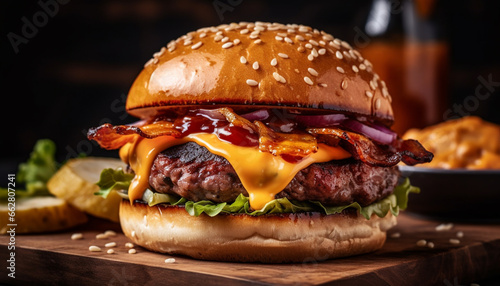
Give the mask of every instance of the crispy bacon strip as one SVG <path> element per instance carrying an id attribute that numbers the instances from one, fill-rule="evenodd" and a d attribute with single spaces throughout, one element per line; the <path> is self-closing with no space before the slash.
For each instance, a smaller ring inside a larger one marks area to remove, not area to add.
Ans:
<path id="1" fill-rule="evenodd" d="M 392 145 L 378 145 L 365 136 L 357 133 L 351 132 L 336 128 L 311 128 L 306 130 L 313 134 L 333 135 L 341 139 L 340 145 L 351 153 L 355 158 L 373 166 L 382 166 L 386 167 L 395 165 L 402 161 L 406 164 L 411 165 L 428 162 L 432 161 L 433 154 L 424 149 L 416 140 L 403 140 L 399 138 L 394 141 Z"/>
<path id="2" fill-rule="evenodd" d="M 100 146 L 108 150 L 117 149 L 128 143 L 133 141 L 138 136 L 151 139 L 160 136 L 168 135 L 173 136 L 180 136 L 180 132 L 173 127 L 173 123 L 165 121 L 161 122 L 157 122 L 139 127 L 126 125 L 120 125 L 114 126 L 108 123 L 107 123 L 95 128 L 90 128 L 87 134 L 88 140 L 94 140 L 99 143 Z"/>
<path id="3" fill-rule="evenodd" d="M 263 123 L 256 120 L 255 125 L 257 126 L 260 135 L 259 140 L 259 150 L 263 152 L 268 152 L 274 155 L 279 155 L 284 154 L 303 157 L 317 151 L 317 142 L 315 137 L 307 133 L 297 134 L 291 134 L 275 132 L 269 128 Z"/>

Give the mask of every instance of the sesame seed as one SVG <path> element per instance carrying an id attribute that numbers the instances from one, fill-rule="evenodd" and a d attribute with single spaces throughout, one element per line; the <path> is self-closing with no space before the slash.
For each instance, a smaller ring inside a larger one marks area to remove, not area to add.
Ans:
<path id="1" fill-rule="evenodd" d="M 314 56 L 311 54 L 309 54 L 307 58 L 309 61 L 313 61 L 314 60 Z"/>
<path id="2" fill-rule="evenodd" d="M 433 248 L 435 247 L 434 243 L 432 242 L 428 242 L 427 246 L 432 249 Z"/>
<path id="3" fill-rule="evenodd" d="M 359 70 L 357 66 L 355 64 L 354 66 L 353 64 L 352 69 L 355 73 L 359 72 Z"/>
<path id="4" fill-rule="evenodd" d="M 342 67 L 338 67 L 336 68 L 338 72 L 343 73 L 345 73 L 344 69 Z"/>
<path id="5" fill-rule="evenodd" d="M 326 45 L 325 41 L 321 40 L 319 42 L 320 46 L 325 46 Z"/>
<path id="6" fill-rule="evenodd" d="M 314 84 L 312 80 L 308 77 L 306 77 L 308 76 L 304 77 L 304 81 L 309 85 L 313 85 Z"/>
<path id="7" fill-rule="evenodd" d="M 297 49 L 297 51 L 301 52 L 301 53 L 305 51 L 305 48 L 303 46 L 299 46 Z"/>
<path id="8" fill-rule="evenodd" d="M 323 49 L 318 50 L 318 54 L 323 55 L 327 54 L 326 53 L 326 49 L 325 48 L 321 48 Z"/>
<path id="9" fill-rule="evenodd" d="M 258 39 L 254 41 L 255 44 L 259 44 L 263 42 L 262 41 L 261 39 Z"/>
<path id="10" fill-rule="evenodd" d="M 297 69 L 293 70 L 298 74 L 301 72 Z"/>
<path id="11" fill-rule="evenodd" d="M 369 84 L 372 89 L 375 90 L 376 88 L 374 81 L 370 81 Z"/>
<path id="12" fill-rule="evenodd" d="M 361 70 L 365 70 L 366 68 L 366 64 L 365 66 L 362 62 L 359 66 L 360 71 Z"/>
<path id="13" fill-rule="evenodd" d="M 368 98 L 372 98 L 373 97 L 373 93 L 370 91 L 366 91 L 365 94 Z"/>
<path id="14" fill-rule="evenodd" d="M 107 248 L 115 247 L 116 246 L 116 242 L 109 242 L 111 243 L 106 243 L 105 246 Z"/>
<path id="15" fill-rule="evenodd" d="M 293 41 L 288 37 L 286 37 L 284 38 L 285 42 L 286 42 L 290 44 L 293 44 Z"/>
<path id="16" fill-rule="evenodd" d="M 319 86 L 323 87 L 327 87 L 327 84 L 325 83 L 320 83 Z"/>
<path id="17" fill-rule="evenodd" d="M 93 246 L 93 245 L 89 247 L 89 251 L 94 252 L 100 252 L 101 250 L 101 248 L 97 246 Z"/>
<path id="18" fill-rule="evenodd" d="M 126 244 L 125 242 L 125 247 L 129 248 L 133 248 L 134 246 L 135 245 L 129 242 L 127 242 Z"/>
<path id="19" fill-rule="evenodd" d="M 152 64 L 155 59 L 153 58 L 151 58 L 151 59 L 147 61 L 144 65 L 144 67 L 146 67 Z"/>
<path id="20" fill-rule="evenodd" d="M 260 36 L 256 34 L 252 34 L 248 37 L 251 39 L 256 39 Z"/>
<path id="21" fill-rule="evenodd" d="M 256 61 L 255 61 L 252 66 L 252 67 L 254 70 L 258 70 L 259 68 L 259 63 Z"/>
<path id="22" fill-rule="evenodd" d="M 416 244 L 417 246 L 422 247 L 426 246 L 427 245 L 427 241 L 423 239 L 416 242 Z"/>
<path id="23" fill-rule="evenodd" d="M 287 36 L 287 33 L 278 33 L 277 35 L 284 38 L 285 37 Z"/>
<path id="24" fill-rule="evenodd" d="M 335 54 L 338 59 L 342 59 L 343 57 L 341 52 L 340 51 L 336 51 L 336 53 Z"/>
<path id="25" fill-rule="evenodd" d="M 441 224 L 437 226 L 436 226 L 435 230 L 438 231 L 451 230 L 453 227 L 454 226 L 453 223 L 445 223 Z"/>
<path id="26" fill-rule="evenodd" d="M 153 64 L 158 64 L 159 60 L 158 58 L 154 58 L 153 60 Z"/>
<path id="27" fill-rule="evenodd" d="M 341 83 L 341 87 L 343 90 L 347 89 L 348 85 L 348 83 L 347 79 L 343 79 Z"/>
<path id="28" fill-rule="evenodd" d="M 350 54 L 345 51 L 343 51 L 343 54 L 346 59 L 347 59 L 351 58 Z"/>
<path id="29" fill-rule="evenodd" d="M 271 61 L 271 65 L 274 66 L 278 65 L 277 64 L 277 59 L 275 58 L 274 57 Z"/>
<path id="30" fill-rule="evenodd" d="M 108 236 L 106 234 L 102 233 L 101 234 L 97 234 L 96 237 L 96 239 L 106 239 Z"/>
<path id="31" fill-rule="evenodd" d="M 392 104 L 392 97 L 388 94 L 387 98 L 390 104 L 391 102 Z"/>
<path id="32" fill-rule="evenodd" d="M 246 82 L 249 86 L 257 86 L 258 84 L 258 82 L 254 80 L 250 79 L 247 79 Z"/>
<path id="33" fill-rule="evenodd" d="M 217 42 L 223 39 L 223 36 L 221 35 L 216 35 L 214 38 L 215 42 Z"/>
<path id="34" fill-rule="evenodd" d="M 232 42 L 228 42 L 224 44 L 223 43 L 222 48 L 227 49 L 233 46 L 233 43 Z"/>
<path id="35" fill-rule="evenodd" d="M 296 33 L 296 30 L 292 29 L 288 29 L 287 32 L 290 33 Z"/>
<path id="36" fill-rule="evenodd" d="M 199 42 L 197 43 L 192 46 L 191 45 L 191 49 L 195 50 L 196 49 L 197 49 L 203 45 L 203 42 Z"/>
<path id="37" fill-rule="evenodd" d="M 381 106 L 381 102 L 380 98 L 377 98 L 375 101 L 375 107 L 376 111 L 378 108 L 379 110 Z"/>
<path id="38" fill-rule="evenodd" d="M 398 238 L 402 235 L 398 232 L 394 232 L 396 233 L 393 233 L 389 236 L 392 238 Z"/>
<path id="39" fill-rule="evenodd" d="M 316 43 L 316 41 L 311 39 L 310 41 L 309 39 L 309 43 L 310 43 L 315 46 L 318 46 L 319 45 L 317 41 Z"/>
<path id="40" fill-rule="evenodd" d="M 176 259 L 175 261 L 175 258 L 166 258 L 164 262 L 168 264 L 175 263 Z"/>
<path id="41" fill-rule="evenodd" d="M 116 252 L 112 249 L 108 249 L 107 252 L 107 254 L 113 254 Z"/>
<path id="42" fill-rule="evenodd" d="M 116 236 L 116 232 L 112 230 L 106 230 L 104 233 L 105 235 L 109 237 L 110 236 Z"/>
<path id="43" fill-rule="evenodd" d="M 340 49 L 340 45 L 336 44 L 334 41 L 332 41 L 328 44 L 331 46 L 337 48 L 335 49 Z"/>
<path id="44" fill-rule="evenodd" d="M 136 249 L 132 248 L 128 250 L 128 253 L 131 254 L 136 254 L 137 253 Z"/>
<path id="45" fill-rule="evenodd" d="M 71 239 L 74 240 L 78 240 L 83 238 L 83 234 L 81 233 L 75 233 L 71 235 Z"/>
<path id="46" fill-rule="evenodd" d="M 188 40 L 184 41 L 183 45 L 185 46 L 193 44 L 192 43 L 192 41 L 191 40 Z"/>
<path id="47" fill-rule="evenodd" d="M 234 45 L 236 45 L 240 44 L 241 41 L 239 39 L 235 39 L 233 42 Z"/>
<path id="48" fill-rule="evenodd" d="M 305 38 L 300 35 L 296 35 L 295 38 L 296 39 L 300 41 L 305 41 Z"/>
<path id="49" fill-rule="evenodd" d="M 328 41 L 332 41 L 334 39 L 332 35 L 328 34 L 324 34 L 326 35 L 323 35 L 323 40 Z"/>
<path id="50" fill-rule="evenodd" d="M 223 43 L 225 43 L 229 41 L 229 37 L 225 36 L 227 37 L 222 38 L 221 41 Z"/>
<path id="51" fill-rule="evenodd" d="M 249 29 L 244 29 L 240 31 L 240 34 L 245 34 L 249 33 Z"/>
<path id="52" fill-rule="evenodd" d="M 314 57 L 318 57 L 319 55 L 316 49 L 314 47 L 311 51 L 311 53 Z"/>
<path id="53" fill-rule="evenodd" d="M 308 72 L 312 75 L 314 76 L 318 76 L 318 72 L 314 69 L 312 68 L 308 68 Z"/>
<path id="54" fill-rule="evenodd" d="M 306 45 L 305 43 L 305 47 L 309 49 L 312 49 L 312 45 L 309 43 L 307 43 Z"/>
<path id="55" fill-rule="evenodd" d="M 459 239 L 460 238 L 464 237 L 464 233 L 462 231 L 459 231 L 459 233 L 458 231 L 456 235 Z"/>
<path id="56" fill-rule="evenodd" d="M 352 49 L 352 48 L 347 42 L 343 41 L 341 41 L 341 45 L 345 48 L 348 49 Z"/>
<path id="57" fill-rule="evenodd" d="M 288 59 L 289 58 L 287 54 L 282 53 L 278 53 L 278 57 L 279 56 L 282 58 Z"/>
<path id="58" fill-rule="evenodd" d="M 275 39 L 279 41 L 283 41 L 283 37 L 279 36 L 275 36 Z"/>
<path id="59" fill-rule="evenodd" d="M 247 61 L 245 57 L 243 56 L 241 56 L 240 59 L 240 63 L 245 64 L 247 63 Z"/>
<path id="60" fill-rule="evenodd" d="M 458 239 L 452 239 L 454 238 L 450 239 L 449 238 L 449 242 L 452 244 L 456 245 L 460 244 L 460 240 Z"/>
<path id="61" fill-rule="evenodd" d="M 388 89 L 385 87 L 383 87 L 382 90 L 383 97 L 386 98 L 389 96 Z"/>
<path id="62" fill-rule="evenodd" d="M 276 72 L 273 72 L 273 76 L 275 80 L 282 83 L 286 83 L 286 82 L 285 78 Z"/>
<path id="63" fill-rule="evenodd" d="M 217 31 L 216 34 L 218 36 L 223 34 L 223 31 Z"/>
<path id="64" fill-rule="evenodd" d="M 206 33 L 202 33 L 198 36 L 201 38 L 205 38 L 207 34 Z"/>
<path id="65" fill-rule="evenodd" d="M 301 32 L 305 33 L 309 31 L 309 27 L 305 26 L 300 26 L 299 28 L 299 32 Z"/>

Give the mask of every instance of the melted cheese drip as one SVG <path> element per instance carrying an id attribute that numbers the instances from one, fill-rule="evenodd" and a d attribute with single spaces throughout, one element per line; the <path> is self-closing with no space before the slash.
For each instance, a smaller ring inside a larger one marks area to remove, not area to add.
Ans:
<path id="1" fill-rule="evenodd" d="M 318 144 L 318 151 L 305 157 L 300 161 L 296 163 L 287 162 L 279 156 L 275 156 L 269 153 L 260 151 L 256 148 L 239 146 L 219 140 L 217 136 L 213 134 L 198 133 L 179 139 L 168 136 L 161 136 L 153 139 L 137 138 L 134 142 L 126 144 L 120 151 L 120 157 L 132 167 L 136 174 L 129 188 L 129 197 L 131 202 L 137 199 L 141 199 L 144 191 L 149 187 L 149 175 L 153 161 L 158 153 L 172 146 L 181 144 L 191 141 L 205 147 L 211 152 L 227 159 L 234 169 L 248 193 L 251 207 L 257 210 L 263 208 L 265 204 L 274 199 L 275 195 L 284 189 L 298 172 L 313 163 L 344 159 L 351 156 L 348 152 L 339 147 L 333 147 L 323 144 Z"/>

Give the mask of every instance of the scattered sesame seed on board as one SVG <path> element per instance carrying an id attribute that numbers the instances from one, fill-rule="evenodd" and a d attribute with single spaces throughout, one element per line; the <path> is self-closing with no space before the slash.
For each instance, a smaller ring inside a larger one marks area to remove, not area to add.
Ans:
<path id="1" fill-rule="evenodd" d="M 136 254 L 137 253 L 136 249 L 132 248 L 128 250 L 128 253 L 131 254 Z"/>
<path id="2" fill-rule="evenodd" d="M 116 242 L 108 242 L 110 243 L 106 243 L 105 246 L 107 248 L 117 247 L 116 246 Z"/>
<path id="3" fill-rule="evenodd" d="M 314 69 L 312 68 L 308 68 L 308 72 L 312 75 L 314 76 L 318 76 L 318 72 Z"/>
<path id="4" fill-rule="evenodd" d="M 107 252 L 107 254 L 113 254 L 116 252 L 112 249 L 108 249 Z"/>
<path id="5" fill-rule="evenodd" d="M 133 248 L 134 246 L 134 244 L 129 242 L 127 242 L 126 244 L 125 242 L 125 247 L 129 248 Z"/>
<path id="6" fill-rule="evenodd" d="M 168 264 L 175 263 L 176 262 L 175 258 L 166 258 L 164 262 Z"/>
<path id="7" fill-rule="evenodd" d="M 81 233 L 75 233 L 71 235 L 71 239 L 74 240 L 84 239 L 83 238 L 83 234 Z"/>
<path id="8" fill-rule="evenodd" d="M 107 239 L 108 237 L 106 234 L 102 233 L 98 234 L 97 234 L 95 238 L 98 239 Z"/>
<path id="9" fill-rule="evenodd" d="M 304 81 L 309 85 L 313 85 L 314 84 L 312 80 L 308 77 L 306 77 L 308 76 L 304 77 Z"/>
<path id="10" fill-rule="evenodd" d="M 417 246 L 422 247 L 426 246 L 427 245 L 427 241 L 423 239 L 416 242 L 416 244 Z"/>
<path id="11" fill-rule="evenodd" d="M 97 246 L 92 245 L 92 246 L 89 247 L 89 251 L 94 252 L 100 252 L 101 250 L 101 248 Z"/>

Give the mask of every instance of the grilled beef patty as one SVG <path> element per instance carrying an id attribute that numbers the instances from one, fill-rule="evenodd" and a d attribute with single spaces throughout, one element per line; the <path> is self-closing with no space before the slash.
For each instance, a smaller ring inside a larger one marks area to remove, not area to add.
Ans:
<path id="1" fill-rule="evenodd" d="M 193 201 L 208 200 L 215 202 L 233 202 L 240 193 L 248 196 L 247 192 L 243 186 L 234 169 L 226 159 L 210 152 L 204 147 L 192 142 L 170 148 L 159 154 L 154 161 L 149 179 L 150 186 L 159 193 L 176 194 Z M 306 201 L 318 201 L 328 206 L 346 205 L 356 201 L 364 207 L 391 194 L 397 183 L 398 173 L 397 167 L 373 167 L 351 159 L 321 163 L 316 163 L 298 172 L 286 188 L 276 195 L 277 198 L 285 197 L 291 200 Z"/>

